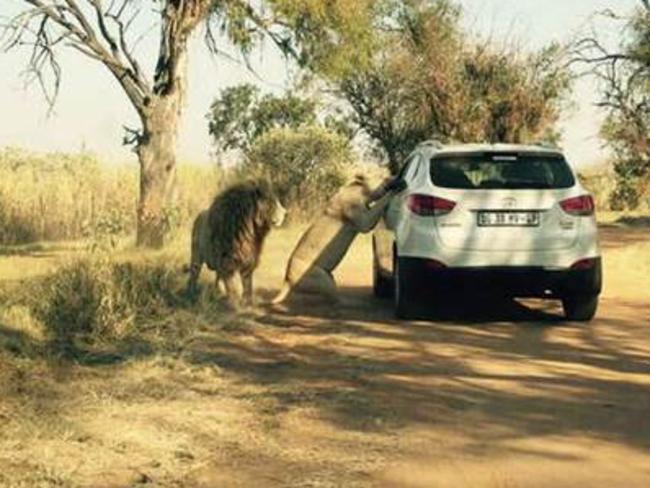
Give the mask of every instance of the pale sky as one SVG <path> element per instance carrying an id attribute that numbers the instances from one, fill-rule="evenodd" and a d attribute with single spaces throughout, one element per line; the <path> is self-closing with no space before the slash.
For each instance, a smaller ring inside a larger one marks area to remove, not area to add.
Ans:
<path id="1" fill-rule="evenodd" d="M 25 51 L 0 54 L 0 105 L 3 115 L 0 119 L 0 147 L 9 145 L 48 151 L 71 151 L 85 147 L 112 161 L 134 160 L 134 156 L 121 143 L 124 125 L 137 127 L 137 119 L 121 91 L 104 67 L 75 53 L 68 53 L 61 58 L 64 71 L 60 95 L 54 112 L 48 115 L 48 108 L 37 86 L 33 85 L 26 90 L 19 74 L 25 65 Z M 593 13 L 610 7 L 624 13 L 637 4 L 635 0 L 460 0 L 465 9 L 465 25 L 472 31 L 498 39 L 513 39 L 528 48 L 534 49 L 554 40 L 565 41 L 581 30 L 586 29 Z M 222 58 L 214 58 L 208 53 L 200 39 L 196 39 L 191 51 L 188 95 L 179 142 L 180 161 L 208 162 L 211 149 L 205 116 L 212 100 L 222 88 L 244 82 L 256 82 L 263 90 L 278 92 L 289 85 L 288 66 L 269 43 L 253 57 L 256 76 L 243 66 Z M 563 145 L 570 160 L 578 166 L 600 162 L 606 157 L 597 134 L 602 115 L 593 105 L 597 95 L 592 83 L 582 80 L 574 88 L 573 99 L 576 108 L 563 121 L 564 136 Z M 11 15 L 22 5 L 23 0 L 0 0 L 0 15 Z M 154 59 L 146 54 L 156 48 L 157 32 L 153 31 L 141 46 L 142 59 Z"/>

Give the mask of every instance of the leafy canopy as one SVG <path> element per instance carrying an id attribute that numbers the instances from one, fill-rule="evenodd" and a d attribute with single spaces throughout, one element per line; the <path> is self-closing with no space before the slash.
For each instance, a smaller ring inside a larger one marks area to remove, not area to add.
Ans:
<path id="1" fill-rule="evenodd" d="M 376 14 L 386 0 L 261 0 L 257 2 L 238 0 L 213 1 L 211 13 L 211 25 L 215 27 L 246 54 L 251 52 L 263 38 L 269 37 L 287 54 L 293 57 L 301 66 L 332 74 L 348 72 L 356 66 L 365 65 L 371 56 L 375 39 L 373 33 Z"/>
<path id="2" fill-rule="evenodd" d="M 512 49 L 499 49 L 491 43 L 474 40 L 461 28 L 461 7 L 449 0 L 411 0 L 407 2 L 395 0 L 382 2 L 380 8 L 375 9 L 374 51 L 367 63 L 358 65 L 355 69 L 320 73 L 350 105 L 355 123 L 376 142 L 380 151 L 388 157 L 393 172 L 416 143 L 428 138 L 461 141 L 517 142 L 557 138 L 554 128 L 562 102 L 569 86 L 569 77 L 561 62 L 562 51 L 559 46 L 551 46 L 536 53 L 528 54 Z"/>
<path id="3" fill-rule="evenodd" d="M 297 128 L 305 124 L 314 124 L 316 120 L 316 103 L 311 100 L 301 98 L 289 93 L 282 96 L 276 96 L 269 94 L 261 96 L 259 88 L 249 84 L 244 84 L 224 89 L 212 104 L 208 115 L 209 125 L 209 132 L 218 151 L 221 152 L 236 149 L 247 151 L 256 139 L 273 128 Z"/>

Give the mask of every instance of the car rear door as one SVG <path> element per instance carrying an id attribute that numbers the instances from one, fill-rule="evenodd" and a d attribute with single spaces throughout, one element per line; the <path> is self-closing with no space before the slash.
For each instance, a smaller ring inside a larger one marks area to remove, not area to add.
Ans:
<path id="1" fill-rule="evenodd" d="M 538 156 L 514 155 L 482 155 L 476 160 L 481 162 L 476 167 L 466 162 L 457 165 L 449 164 L 448 168 L 460 169 L 471 184 L 461 181 L 461 171 L 456 171 L 454 178 L 437 178 L 432 169 L 435 194 L 456 203 L 453 211 L 436 219 L 436 230 L 441 243 L 449 249 L 468 251 L 546 251 L 570 248 L 574 245 L 578 236 L 580 220 L 565 213 L 559 203 L 575 194 L 575 180 L 572 174 L 563 173 L 568 167 L 548 169 L 549 165 L 567 165 L 562 159 L 547 162 Z M 494 180 L 479 180 L 494 169 L 487 167 L 490 163 L 501 166 L 494 170 Z M 553 181 L 554 170 L 562 174 Z M 484 172 L 482 176 L 471 175 L 478 166 L 476 173 Z M 507 168 L 513 176 L 509 176 Z"/>

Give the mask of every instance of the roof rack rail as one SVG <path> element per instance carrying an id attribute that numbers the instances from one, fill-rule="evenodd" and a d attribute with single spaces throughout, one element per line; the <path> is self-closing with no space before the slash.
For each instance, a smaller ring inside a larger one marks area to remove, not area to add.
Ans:
<path id="1" fill-rule="evenodd" d="M 433 147 L 437 149 L 442 149 L 444 145 L 441 141 L 433 139 L 429 140 L 426 140 L 418 144 L 417 147 L 429 147 L 427 146 Z"/>
<path id="2" fill-rule="evenodd" d="M 552 142 L 548 141 L 538 141 L 534 143 L 534 145 L 548 149 L 559 149 L 558 145 Z"/>

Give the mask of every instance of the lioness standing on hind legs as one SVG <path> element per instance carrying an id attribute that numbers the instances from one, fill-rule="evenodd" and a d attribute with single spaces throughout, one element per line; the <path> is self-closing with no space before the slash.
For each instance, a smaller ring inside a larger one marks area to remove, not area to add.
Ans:
<path id="1" fill-rule="evenodd" d="M 396 178 L 390 179 L 373 191 L 370 187 L 366 177 L 358 174 L 353 181 L 340 189 L 328 203 L 326 208 L 300 239 L 289 260 L 282 289 L 271 303 L 278 304 L 285 300 L 293 290 L 323 295 L 332 301 L 339 302 L 336 283 L 332 273 L 342 260 L 358 233 L 369 233 L 377 224 L 394 194 L 404 189 L 405 185 L 402 179 Z"/>

